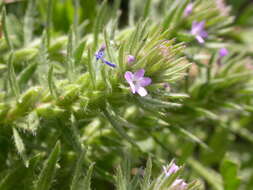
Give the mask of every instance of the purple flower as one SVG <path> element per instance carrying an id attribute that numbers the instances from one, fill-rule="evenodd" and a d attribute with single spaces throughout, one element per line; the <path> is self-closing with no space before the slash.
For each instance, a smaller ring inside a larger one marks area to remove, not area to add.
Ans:
<path id="1" fill-rule="evenodd" d="M 98 52 L 95 54 L 96 60 L 96 61 L 100 60 L 104 63 L 112 67 L 116 67 L 116 65 L 111 63 L 111 62 L 108 61 L 104 59 L 105 54 L 105 50 L 106 46 L 104 45 L 102 45 Z"/>
<path id="2" fill-rule="evenodd" d="M 221 65 L 222 59 L 224 57 L 228 55 L 229 53 L 229 51 L 225 48 L 221 48 L 219 51 L 219 56 L 217 62 L 218 65 Z"/>
<path id="3" fill-rule="evenodd" d="M 205 21 L 198 22 L 194 21 L 192 24 L 191 34 L 194 35 L 198 42 L 202 44 L 205 42 L 204 39 L 205 38 L 209 37 L 208 36 L 208 33 L 204 30 L 205 22 Z"/>
<path id="4" fill-rule="evenodd" d="M 187 188 L 187 183 L 182 179 L 176 179 L 172 184 L 172 186 L 171 186 L 173 190 L 186 190 Z"/>
<path id="5" fill-rule="evenodd" d="M 128 55 L 127 58 L 127 62 L 129 63 L 133 63 L 135 61 L 135 57 L 132 55 Z"/>
<path id="6" fill-rule="evenodd" d="M 225 48 L 222 48 L 219 50 L 219 54 L 220 58 L 221 58 L 228 55 L 229 51 Z"/>
<path id="7" fill-rule="evenodd" d="M 173 160 L 168 166 L 163 166 L 163 170 L 166 176 L 170 176 L 172 174 L 177 172 L 180 168 L 180 167 L 175 164 Z"/>
<path id="8" fill-rule="evenodd" d="M 145 88 L 143 87 L 150 85 L 152 81 L 151 78 L 147 77 L 144 77 L 145 70 L 144 69 L 140 69 L 133 74 L 132 72 L 128 71 L 126 72 L 124 76 L 126 80 L 129 84 L 132 92 L 134 95 L 136 92 L 141 96 L 146 96 L 147 94 L 147 92 Z"/>
<path id="9" fill-rule="evenodd" d="M 184 11 L 184 15 L 185 17 L 189 16 L 192 12 L 193 8 L 193 3 L 189 3 L 185 9 Z"/>

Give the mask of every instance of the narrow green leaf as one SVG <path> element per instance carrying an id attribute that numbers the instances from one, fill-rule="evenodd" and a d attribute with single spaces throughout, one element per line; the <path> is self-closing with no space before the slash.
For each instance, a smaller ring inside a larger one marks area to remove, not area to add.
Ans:
<path id="1" fill-rule="evenodd" d="M 115 115 L 116 114 L 111 113 L 111 109 L 110 112 L 107 107 L 103 112 L 106 117 L 111 124 L 112 126 L 120 136 L 127 140 L 129 143 L 133 145 L 139 149 L 138 145 L 135 142 L 127 133 L 124 129 L 122 123 L 119 123 Z"/>
<path id="2" fill-rule="evenodd" d="M 53 180 L 54 177 L 56 172 L 57 164 L 60 154 L 60 144 L 61 143 L 57 142 L 48 159 L 45 163 L 43 168 L 41 172 L 40 173 L 38 180 L 35 185 L 35 189 L 33 190 L 49 190 L 52 184 Z"/>
<path id="3" fill-rule="evenodd" d="M 18 79 L 18 83 L 20 87 L 21 87 L 25 85 L 26 85 L 26 84 L 35 72 L 38 65 L 36 62 L 34 63 L 29 64 L 19 75 Z"/>
<path id="4" fill-rule="evenodd" d="M 138 98 L 140 97 L 137 98 L 139 102 L 140 102 L 145 106 L 153 107 L 157 109 L 162 108 L 177 108 L 183 106 L 180 104 L 171 102 L 167 102 L 156 99 L 151 98 L 147 97 Z"/>
<path id="5" fill-rule="evenodd" d="M 104 31 L 104 38 L 106 45 L 106 51 L 109 58 L 109 62 L 110 61 L 114 62 L 113 56 L 113 52 L 111 51 L 113 51 L 110 44 L 110 40 L 107 33 L 106 28 Z"/>
<path id="6" fill-rule="evenodd" d="M 136 23 L 135 22 L 134 23 L 135 19 L 136 5 L 136 1 L 128 1 L 129 13 L 128 19 L 128 23 L 131 27 L 132 26 Z"/>
<path id="7" fill-rule="evenodd" d="M 209 151 L 210 151 L 210 148 L 200 139 L 195 135 L 190 132 L 186 130 L 181 127 L 176 126 L 172 125 L 170 125 L 169 128 L 171 130 L 175 133 L 178 134 L 182 134 L 180 135 L 186 136 L 186 137 L 194 142 L 198 143 L 200 146 Z"/>
<path id="8" fill-rule="evenodd" d="M 16 76 L 14 69 L 13 62 L 13 53 L 11 52 L 10 56 L 9 54 L 8 63 L 8 78 L 10 86 L 11 89 L 14 94 L 15 94 L 16 98 L 18 98 L 20 94 L 20 90 L 18 84 Z"/>
<path id="9" fill-rule="evenodd" d="M 152 161 L 150 156 L 147 162 L 146 168 L 144 173 L 143 182 L 141 188 L 143 190 L 147 190 L 151 183 L 152 166 Z"/>
<path id="10" fill-rule="evenodd" d="M 29 164 L 27 158 L 25 151 L 25 146 L 21 137 L 18 132 L 14 127 L 13 129 L 13 136 L 15 145 L 18 152 L 23 160 L 26 167 L 28 167 Z"/>
<path id="11" fill-rule="evenodd" d="M 198 173 L 205 178 L 210 185 L 216 190 L 224 190 L 222 186 L 222 179 L 220 175 L 216 172 L 213 170 L 209 169 L 204 166 L 199 162 L 198 161 L 193 159 L 194 158 L 189 158 L 187 161 L 188 164 Z"/>
<path id="12" fill-rule="evenodd" d="M 119 52 L 118 61 L 120 72 L 123 74 L 125 66 L 124 65 L 125 54 L 124 53 L 125 49 L 125 45 L 123 43 L 120 47 Z"/>
<path id="13" fill-rule="evenodd" d="M 2 13 L 2 19 L 3 31 L 5 40 L 8 46 L 9 50 L 13 50 L 13 46 L 10 40 L 8 31 L 7 26 L 6 19 L 7 21 L 6 16 L 6 10 L 7 9 L 3 8 Z"/>
<path id="14" fill-rule="evenodd" d="M 28 7 L 26 11 L 26 13 L 24 19 L 24 42 L 25 46 L 29 44 L 31 42 L 33 35 L 33 29 L 34 19 L 35 5 L 35 1 L 37 0 L 29 0 L 28 3 Z"/>
<path id="15" fill-rule="evenodd" d="M 84 174 L 82 174 L 83 170 L 82 171 L 83 167 L 83 164 L 86 152 L 87 151 L 82 151 L 81 154 L 80 154 L 78 159 L 76 165 L 73 177 L 70 188 L 72 190 L 78 190 L 79 186 L 80 177 Z"/>
<path id="16" fill-rule="evenodd" d="M 95 89 L 96 80 L 95 69 L 93 63 L 93 59 L 91 58 L 93 58 L 90 48 L 88 51 L 88 58 L 87 62 L 88 70 L 91 80 L 93 86 Z"/>
<path id="17" fill-rule="evenodd" d="M 75 45 L 77 45 L 79 38 L 78 28 L 79 20 L 79 10 L 80 4 L 79 0 L 75 0 L 73 1 L 74 7 L 74 20 L 73 18 L 74 22 L 73 25 L 73 29 Z"/>
<path id="18" fill-rule="evenodd" d="M 209 82 L 211 79 L 212 71 L 215 59 L 216 55 L 215 57 L 216 54 L 214 52 L 211 56 L 211 57 L 208 63 L 207 72 L 207 76 L 206 74 L 207 78 L 207 82 Z"/>
<path id="19" fill-rule="evenodd" d="M 56 87 L 54 83 L 53 74 L 54 68 L 53 64 L 51 64 L 48 72 L 48 82 L 49 90 L 52 96 L 57 97 L 57 93 L 58 94 L 56 90 Z"/>
<path id="20" fill-rule="evenodd" d="M 95 163 L 91 163 L 91 165 L 90 165 L 85 177 L 82 183 L 83 183 L 82 189 L 80 190 L 84 189 L 87 190 L 91 190 L 91 181 L 93 170 Z"/>
<path id="21" fill-rule="evenodd" d="M 74 65 L 73 54 L 73 29 L 71 29 L 68 36 L 67 54 L 66 63 L 67 63 L 66 72 L 68 73 L 68 77 L 71 81 L 73 78 L 74 71 L 74 67 L 73 63 Z"/>
<path id="22" fill-rule="evenodd" d="M 123 172 L 121 167 L 120 166 L 117 168 L 116 179 L 116 186 L 118 190 L 127 190 L 127 184 L 124 177 Z"/>
<path id="23" fill-rule="evenodd" d="M 220 168 L 224 183 L 224 189 L 234 190 L 238 190 L 239 187 L 241 182 L 240 183 L 240 179 L 238 177 L 238 164 L 237 164 L 233 161 L 232 160 L 224 159 L 221 165 L 221 168 Z"/>
<path id="24" fill-rule="evenodd" d="M 95 50 L 98 46 L 98 37 L 100 32 L 101 32 L 103 24 L 104 24 L 107 12 L 106 14 L 106 1 L 103 1 L 99 8 L 95 21 L 95 23 L 93 27 L 94 41 L 94 43 L 92 51 L 95 52 Z"/>
<path id="25" fill-rule="evenodd" d="M 143 18 L 145 19 L 149 16 L 150 12 L 150 8 L 151 6 L 152 0 L 146 0 L 144 9 Z"/>
<path id="26" fill-rule="evenodd" d="M 47 3 L 47 11 L 46 26 L 46 45 L 49 50 L 51 39 L 51 32 L 52 22 L 52 18 L 53 8 L 54 0 L 48 0 Z"/>
<path id="27" fill-rule="evenodd" d="M 138 37 L 140 33 L 142 23 L 140 22 L 139 22 L 136 27 L 136 29 L 132 32 L 128 45 L 129 43 L 128 48 L 129 53 L 133 55 L 134 53 L 134 49 L 138 43 Z"/>
<path id="28" fill-rule="evenodd" d="M 82 41 L 75 50 L 74 52 L 74 56 L 75 64 L 76 65 L 80 64 L 82 57 L 86 44 L 86 42 L 84 41 Z"/>

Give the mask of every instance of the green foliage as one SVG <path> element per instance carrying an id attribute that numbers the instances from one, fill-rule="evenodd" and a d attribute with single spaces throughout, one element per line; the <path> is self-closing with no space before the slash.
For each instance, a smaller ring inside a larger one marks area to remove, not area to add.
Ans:
<path id="1" fill-rule="evenodd" d="M 251 190 L 253 175 L 252 165 L 253 161 L 251 146 L 253 142 L 252 121 L 253 108 L 252 65 L 253 48 L 251 39 L 252 27 L 246 24 L 251 7 L 239 17 L 232 16 L 229 7 L 220 7 L 215 0 L 194 0 L 191 14 L 186 16 L 184 11 L 191 1 L 187 0 L 132 0 L 126 1 L 66 0 L 62 1 L 48 0 L 28 0 L 1 4 L 0 51 L 0 145 L 0 190 L 40 190 L 59 189 L 63 190 L 100 189 L 136 190 L 178 190 L 173 184 L 178 178 L 187 180 L 187 190 L 209 189 L 220 190 Z M 149 94 L 144 97 L 132 93 L 123 75 L 128 71 L 134 72 L 145 68 L 145 77 L 152 78 L 152 84 L 145 87 Z M 209 33 L 204 44 L 199 44 L 194 35 L 190 33 L 193 21 L 205 21 L 205 30 Z M 176 172 L 168 176 L 160 168 L 174 158 L 185 165 L 186 170 L 182 167 Z M 221 58 L 218 51 L 225 47 L 229 50 L 229 54 Z M 97 60 L 95 55 L 105 46 L 104 57 Z M 115 68 L 108 66 L 105 60 L 115 64 Z M 131 62 L 127 61 L 130 54 L 136 58 Z M 147 161 L 146 169 L 142 168 Z"/>

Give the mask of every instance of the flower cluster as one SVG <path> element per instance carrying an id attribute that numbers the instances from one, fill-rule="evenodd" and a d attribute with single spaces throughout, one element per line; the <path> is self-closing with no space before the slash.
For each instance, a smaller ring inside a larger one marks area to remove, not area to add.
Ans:
<path id="1" fill-rule="evenodd" d="M 148 94 L 146 89 L 143 87 L 145 87 L 151 84 L 152 80 L 148 77 L 144 77 L 145 70 L 143 69 L 141 69 L 133 73 L 129 71 L 125 72 L 125 74 L 124 76 L 126 80 L 130 86 L 131 90 L 133 94 L 137 93 L 141 96 L 145 96 Z M 105 50 L 106 46 L 104 45 L 102 45 L 98 52 L 95 54 L 96 60 L 96 61 L 100 60 L 104 63 L 112 67 L 116 67 L 116 65 L 111 63 L 108 61 L 104 59 L 105 54 Z M 128 63 L 132 63 L 135 61 L 135 57 L 132 55 L 128 55 L 127 60 Z"/>
<path id="2" fill-rule="evenodd" d="M 205 21 L 201 21 L 199 22 L 195 21 L 192 23 L 192 27 L 190 32 L 194 37 L 195 35 L 196 40 L 201 44 L 202 44 L 206 41 L 204 39 L 208 37 L 208 35 L 207 30 L 206 32 L 204 28 L 205 26 Z M 184 11 L 184 17 L 185 17 L 189 16 L 192 13 L 194 5 L 191 1 L 191 3 L 189 3 L 186 7 Z"/>

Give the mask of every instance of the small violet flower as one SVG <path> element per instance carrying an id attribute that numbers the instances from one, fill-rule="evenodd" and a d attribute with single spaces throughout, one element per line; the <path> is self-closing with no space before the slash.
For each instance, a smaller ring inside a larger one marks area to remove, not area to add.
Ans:
<path id="1" fill-rule="evenodd" d="M 95 54 L 96 60 L 96 61 L 100 60 L 104 63 L 112 67 L 116 67 L 116 65 L 104 59 L 105 54 L 105 50 L 106 46 L 104 45 L 102 45 L 98 52 Z"/>
<path id="2" fill-rule="evenodd" d="M 173 182 L 172 187 L 172 189 L 175 190 L 186 190 L 187 188 L 187 183 L 182 179 L 177 179 Z"/>
<path id="3" fill-rule="evenodd" d="M 186 17 L 190 15 L 192 13 L 193 9 L 193 3 L 189 3 L 185 9 L 184 12 L 184 16 Z"/>
<path id="4" fill-rule="evenodd" d="M 128 55 L 127 58 L 127 62 L 129 63 L 133 63 L 135 61 L 135 57 L 132 55 Z"/>
<path id="5" fill-rule="evenodd" d="M 163 170 L 166 176 L 170 176 L 172 174 L 177 172 L 180 168 L 180 167 L 175 164 L 173 160 L 172 163 L 166 166 L 163 166 Z"/>
<path id="6" fill-rule="evenodd" d="M 221 58 L 226 56 L 230 53 L 229 52 L 226 48 L 221 48 L 219 51 L 219 55 Z"/>
<path id="7" fill-rule="evenodd" d="M 204 30 L 205 22 L 205 21 L 198 22 L 194 21 L 192 24 L 191 34 L 194 35 L 197 41 L 202 44 L 205 42 L 204 39 L 205 38 L 209 37 L 208 36 L 208 33 Z"/>
<path id="8" fill-rule="evenodd" d="M 229 53 L 229 51 L 225 48 L 221 48 L 219 51 L 219 56 L 217 61 L 218 65 L 221 65 L 222 58 L 228 55 Z"/>
<path id="9" fill-rule="evenodd" d="M 145 70 L 144 69 L 140 69 L 134 73 L 127 71 L 124 76 L 126 80 L 129 84 L 132 92 L 134 95 L 136 92 L 141 96 L 146 96 L 148 94 L 145 88 L 143 87 L 150 85 L 152 81 L 151 78 L 147 77 L 144 77 Z"/>

